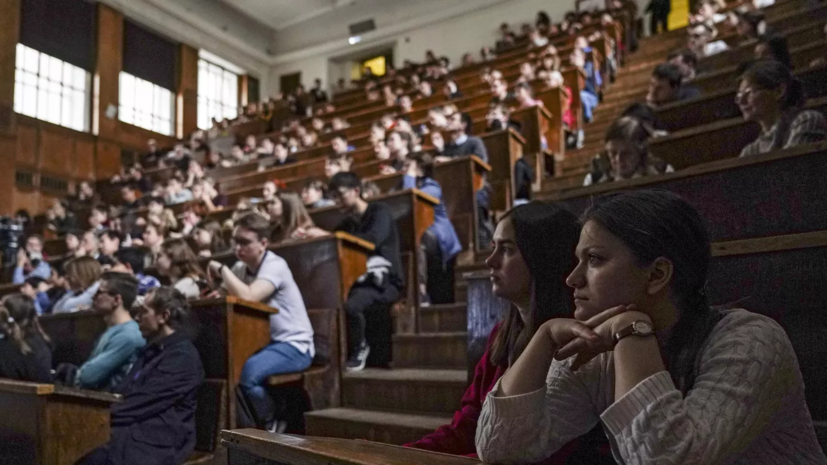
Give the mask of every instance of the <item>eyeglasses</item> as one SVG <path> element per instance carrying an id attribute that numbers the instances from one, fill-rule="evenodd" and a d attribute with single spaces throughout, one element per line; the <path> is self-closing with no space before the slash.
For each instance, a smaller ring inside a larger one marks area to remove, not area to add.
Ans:
<path id="1" fill-rule="evenodd" d="M 752 97 L 755 93 L 759 92 L 763 89 L 756 89 L 748 88 L 743 90 L 736 93 L 736 101 L 738 101 Z"/>

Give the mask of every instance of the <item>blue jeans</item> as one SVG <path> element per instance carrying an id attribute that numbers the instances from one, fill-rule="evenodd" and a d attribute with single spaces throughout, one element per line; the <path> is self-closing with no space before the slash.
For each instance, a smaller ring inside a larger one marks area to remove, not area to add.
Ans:
<path id="1" fill-rule="evenodd" d="M 583 108 L 583 115 L 587 123 L 591 121 L 593 117 L 593 110 L 597 107 L 599 102 L 598 97 L 594 94 L 585 90 L 581 90 L 580 94 Z"/>
<path id="2" fill-rule="evenodd" d="M 312 359 L 309 352 L 302 353 L 292 345 L 282 342 L 273 342 L 250 357 L 243 367 L 239 383 L 239 387 L 247 400 L 257 423 L 262 427 L 273 420 L 276 414 L 276 404 L 267 391 L 266 382 L 267 378 L 273 375 L 298 372 L 304 370 L 310 366 Z"/>

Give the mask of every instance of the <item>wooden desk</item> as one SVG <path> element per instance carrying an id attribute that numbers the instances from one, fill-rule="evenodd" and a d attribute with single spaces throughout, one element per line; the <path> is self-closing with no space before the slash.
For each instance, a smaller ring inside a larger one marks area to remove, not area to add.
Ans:
<path id="1" fill-rule="evenodd" d="M 0 379 L 0 462 L 10 465 L 72 465 L 86 454 L 110 440 L 110 406 L 122 398 L 117 395 L 57 387 L 50 384 L 40 384 Z"/>
<path id="2" fill-rule="evenodd" d="M 90 310 L 71 313 L 64 313 L 39 316 L 41 327 L 51 339 L 53 346 L 53 364 L 56 368 L 60 363 L 69 363 L 79 366 L 88 360 L 97 340 L 106 331 L 106 325 L 102 316 Z"/>
<path id="3" fill-rule="evenodd" d="M 304 437 L 273 434 L 258 430 L 245 430 L 225 431 L 221 433 L 222 443 L 228 450 L 229 465 L 407 465 L 417 464 L 440 465 L 469 465 L 482 463 L 475 459 L 383 444 L 370 441 L 315 437 Z"/>
<path id="4" fill-rule="evenodd" d="M 15 293 L 19 291 L 20 285 L 9 283 L 0 284 L 0 297 Z"/>
<path id="5" fill-rule="evenodd" d="M 487 150 L 490 164 L 492 169 L 489 175 L 489 182 L 492 188 L 491 211 L 505 211 L 511 207 L 516 190 L 514 180 L 514 165 L 523 155 L 525 140 L 522 136 L 512 129 L 488 133 L 481 136 Z"/>

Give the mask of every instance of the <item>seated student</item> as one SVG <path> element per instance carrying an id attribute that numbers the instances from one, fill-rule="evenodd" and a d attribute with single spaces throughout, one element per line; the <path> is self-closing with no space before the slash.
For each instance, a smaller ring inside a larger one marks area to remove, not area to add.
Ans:
<path id="1" fill-rule="evenodd" d="M 107 229 L 100 234 L 100 252 L 101 256 L 109 257 L 113 257 L 117 251 L 121 248 L 122 238 L 121 233 L 113 229 Z"/>
<path id="2" fill-rule="evenodd" d="M 204 380 L 204 372 L 200 357 L 188 334 L 187 324 L 189 308 L 186 298 L 173 288 L 165 286 L 151 291 L 135 315 L 140 332 L 146 341 L 130 371 L 116 391 L 123 396 L 123 401 L 112 405 L 111 412 L 111 437 L 109 443 L 95 450 L 80 460 L 77 465 L 160 465 L 184 463 L 194 449 L 196 441 L 195 417 L 197 392 Z"/>
<path id="3" fill-rule="evenodd" d="M 527 108 L 536 106 L 543 107 L 544 105 L 542 101 L 533 98 L 533 92 L 529 82 L 521 82 L 515 88 L 515 98 L 519 105 L 519 108 Z"/>
<path id="4" fill-rule="evenodd" d="M 583 185 L 588 186 L 598 183 L 617 181 L 651 175 L 656 175 L 675 171 L 672 166 L 652 156 L 648 150 L 648 141 L 651 136 L 650 128 L 641 121 L 633 117 L 621 117 L 610 126 L 605 137 L 605 143 L 606 157 L 598 155 L 592 161 L 592 171 L 585 177 Z M 607 164 L 605 158 L 609 159 Z"/>
<path id="5" fill-rule="evenodd" d="M 341 135 L 336 135 L 331 141 L 331 147 L 334 153 L 338 155 L 343 155 L 356 149 L 349 145 L 346 137 Z"/>
<path id="6" fill-rule="evenodd" d="M 191 201 L 193 198 L 192 192 L 188 189 L 183 187 L 183 181 L 175 177 L 168 179 L 165 196 L 165 201 L 166 205 L 174 205 Z"/>
<path id="7" fill-rule="evenodd" d="M 822 141 L 827 138 L 827 123 L 824 116 L 820 112 L 802 109 L 805 99 L 801 83 L 792 76 L 789 69 L 777 61 L 757 61 L 738 78 L 739 88 L 736 99 L 745 120 L 757 122 L 761 127 L 761 135 L 742 150 L 740 156 L 749 156 L 808 143 Z"/>
<path id="8" fill-rule="evenodd" d="M 433 157 L 426 153 L 417 152 L 410 154 L 406 162 L 401 189 L 417 189 L 439 200 L 434 212 L 434 221 L 422 236 L 419 253 L 419 305 L 453 303 L 453 273 L 455 257 L 462 250 L 462 246 L 448 215 L 442 196 L 442 188 L 438 182 L 433 179 Z"/>
<path id="9" fill-rule="evenodd" d="M 213 220 L 199 224 L 194 230 L 193 236 L 198 250 L 197 255 L 200 257 L 210 257 L 216 254 L 222 253 L 228 250 L 229 248 L 223 238 L 223 233 L 221 225 L 218 221 Z"/>
<path id="10" fill-rule="evenodd" d="M 88 360 L 78 368 L 65 365 L 58 367 L 58 376 L 67 384 L 87 389 L 112 391 L 119 386 L 135 361 L 139 351 L 145 344 L 137 323 L 131 318 L 130 311 L 137 295 L 138 287 L 138 280 L 124 273 L 107 272 L 102 275 L 100 285 L 93 301 L 93 309 L 105 322 L 107 329 L 97 340 Z"/>
<path id="11" fill-rule="evenodd" d="M 326 198 L 327 185 L 321 181 L 316 179 L 311 179 L 306 182 L 301 193 L 302 200 L 306 208 L 309 210 L 317 208 L 321 208 L 335 205 L 335 202 Z"/>
<path id="12" fill-rule="evenodd" d="M 444 82 L 443 89 L 443 95 L 449 100 L 459 99 L 463 97 L 463 93 L 459 88 L 457 82 L 453 79 L 448 79 Z"/>
<path id="13" fill-rule="evenodd" d="M 0 378 L 41 383 L 52 383 L 51 371 L 52 357 L 49 337 L 45 333 L 40 326 L 35 308 L 34 301 L 31 297 L 20 294 L 12 294 L 3 298 L 0 302 Z"/>
<path id="14" fill-rule="evenodd" d="M 449 136 L 449 140 L 445 145 L 443 156 L 437 158 L 436 161 L 440 162 L 447 161 L 457 157 L 475 155 L 485 162 L 489 160 L 486 148 L 483 142 L 480 138 L 468 135 L 467 130 L 473 123 L 470 117 L 466 114 L 456 111 L 448 117 L 447 129 Z"/>
<path id="15" fill-rule="evenodd" d="M 53 231 L 59 236 L 62 236 L 66 234 L 70 231 L 78 228 L 78 223 L 77 218 L 73 212 L 69 211 L 69 201 L 64 199 L 55 199 L 51 207 L 47 212 L 48 228 Z"/>
<path id="16" fill-rule="evenodd" d="M 759 37 L 758 42 L 755 47 L 755 56 L 757 60 L 768 59 L 777 61 L 793 71 L 792 57 L 791 58 L 786 37 L 782 36 L 768 35 L 763 35 Z"/>
<path id="17" fill-rule="evenodd" d="M 599 105 L 599 92 L 602 82 L 599 71 L 595 70 L 591 62 L 587 63 L 585 52 L 579 48 L 574 50 L 570 56 L 570 64 L 583 70 L 586 75 L 585 86 L 580 92 L 584 121 L 591 122 L 594 110 Z"/>
<path id="18" fill-rule="evenodd" d="M 399 171 L 403 169 L 405 161 L 412 148 L 412 136 L 410 132 L 398 130 L 394 130 L 389 132 L 386 139 L 386 146 L 388 147 L 391 161 L 390 164 L 394 171 Z"/>
<path id="19" fill-rule="evenodd" d="M 66 260 L 85 255 L 85 251 L 81 245 L 81 241 L 84 235 L 84 232 L 80 230 L 70 230 L 65 235 L 64 240 L 66 247 L 66 252 L 59 258 Z"/>
<path id="20" fill-rule="evenodd" d="M 101 264 L 95 259 L 89 256 L 85 256 L 70 260 L 64 266 L 65 273 L 69 291 L 60 298 L 52 307 L 52 313 L 71 313 L 83 309 L 91 307 L 94 297 L 98 290 L 100 283 L 99 279 L 102 272 Z"/>
<path id="21" fill-rule="evenodd" d="M 680 70 L 676 65 L 664 63 L 657 66 L 654 70 L 650 78 L 646 100 L 648 104 L 656 108 L 665 105 L 676 102 L 697 98 L 700 94 L 697 88 L 682 85 L 682 75 Z"/>
<path id="22" fill-rule="evenodd" d="M 509 92 L 507 82 L 502 78 L 497 79 L 493 79 L 491 86 L 491 91 L 493 95 L 489 103 L 490 104 L 496 104 L 501 103 L 507 105 L 515 105 L 515 98 L 513 94 Z"/>
<path id="23" fill-rule="evenodd" d="M 579 236 L 579 225 L 576 217 L 563 208 L 540 202 L 531 202 L 514 208 L 500 218 L 494 235 L 493 250 L 486 262 L 492 276 L 492 290 L 494 295 L 511 303 L 509 311 L 490 333 L 485 352 L 475 368 L 473 381 L 463 396 L 460 409 L 454 415 L 452 422 L 417 441 L 404 446 L 451 454 L 476 456 L 474 441 L 479 415 L 488 392 L 503 375 L 518 359 L 537 330 L 547 321 L 554 318 L 571 316 L 574 308 L 571 292 L 566 288 L 565 280 L 575 266 L 572 258 Z M 597 443 L 572 441 L 542 463 L 574 463 L 600 463 L 600 446 L 607 442 L 599 429 L 595 436 Z"/>
<path id="24" fill-rule="evenodd" d="M 89 230 L 84 233 L 81 241 L 82 255 L 83 256 L 91 257 L 98 260 L 102 255 L 100 251 L 100 240 L 98 235 L 95 230 Z"/>
<path id="25" fill-rule="evenodd" d="M 479 458 L 488 463 L 530 463 L 547 457 L 567 442 L 601 423 L 612 444 L 613 455 L 620 463 L 739 463 L 762 464 L 827 462 L 816 438 L 795 353 L 783 329 L 770 318 L 740 309 L 722 311 L 709 307 L 705 290 L 710 259 L 710 239 L 702 218 L 690 204 L 668 191 L 640 190 L 600 197 L 586 212 L 576 253 L 579 263 L 565 282 L 574 289 L 576 319 L 554 318 L 540 328 L 517 361 L 488 394 L 480 414 L 476 443 Z"/>
<path id="26" fill-rule="evenodd" d="M 157 225 L 151 223 L 146 225 L 142 236 L 143 242 L 143 246 L 149 250 L 149 263 L 154 264 L 157 258 L 157 256 L 161 251 L 161 247 L 164 241 L 165 233 L 164 229 Z"/>
<path id="27" fill-rule="evenodd" d="M 411 97 L 408 95 L 402 95 L 398 98 L 398 102 L 399 110 L 400 114 L 405 114 L 413 111 L 413 106 Z"/>
<path id="28" fill-rule="evenodd" d="M 220 279 L 229 295 L 252 301 L 263 302 L 280 311 L 270 317 L 271 343 L 249 358 L 243 367 L 239 383 L 239 405 L 237 417 L 239 427 L 255 427 L 282 432 L 286 426 L 282 419 L 277 418 L 276 404 L 267 391 L 266 381 L 269 376 L 286 373 L 299 372 L 310 366 L 315 353 L 312 328 L 301 293 L 285 260 L 267 249 L 272 228 L 267 219 L 257 214 L 248 214 L 237 220 L 234 232 L 235 252 L 238 260 L 232 268 L 212 260 L 208 267 L 211 277 Z"/>
<path id="29" fill-rule="evenodd" d="M 45 279 L 49 277 L 51 273 L 49 263 L 43 258 L 43 238 L 38 235 L 32 235 L 27 238 L 25 247 L 18 250 L 16 266 L 13 273 L 12 282 L 15 284 L 22 284 L 28 277 L 39 277 Z"/>
<path id="30" fill-rule="evenodd" d="M 336 174 L 340 172 L 349 172 L 353 161 L 351 156 L 346 154 L 344 155 L 338 155 L 332 154 L 327 157 L 325 164 L 325 174 L 328 179 L 332 178 Z"/>
<path id="31" fill-rule="evenodd" d="M 120 190 L 123 208 L 129 210 L 136 210 L 143 207 L 143 203 L 142 198 L 138 198 L 137 193 L 134 186 L 128 183 L 121 186 Z"/>
<path id="32" fill-rule="evenodd" d="M 767 33 L 767 26 L 764 13 L 758 9 L 754 11 L 738 12 L 734 13 L 737 19 L 736 30 L 742 44 L 752 40 L 756 39 L 761 35 Z"/>
<path id="33" fill-rule="evenodd" d="M 670 53 L 667 59 L 667 63 L 677 66 L 682 77 L 682 83 L 688 82 L 694 79 L 697 74 L 697 57 L 690 49 L 684 49 Z"/>
<path id="34" fill-rule="evenodd" d="M 144 274 L 145 267 L 147 262 L 147 249 L 140 247 L 130 247 L 118 250 L 114 256 L 118 263 L 110 270 L 114 272 L 124 273 L 135 277 L 138 282 L 137 293 L 138 296 L 143 296 L 147 294 L 149 290 L 160 287 L 160 282 L 155 276 Z M 126 309 L 131 309 L 131 306 Z"/>
<path id="35" fill-rule="evenodd" d="M 389 207 L 379 202 L 369 203 L 363 199 L 361 181 L 355 173 L 338 173 L 329 183 L 329 193 L 349 216 L 334 229 L 349 233 L 374 244 L 375 248 L 368 259 L 367 272 L 352 285 L 346 302 L 348 359 L 346 365 L 346 371 L 359 371 L 364 368 L 371 348 L 366 341 L 366 312 L 389 312 L 391 307 L 401 296 L 404 280 L 401 267 L 400 240 L 395 221 Z M 381 359 L 388 356 L 390 347 L 375 347 L 374 349 L 384 357 L 378 357 L 382 363 L 390 361 Z M 389 334 L 376 335 L 378 337 L 387 336 L 389 342 Z"/>
<path id="36" fill-rule="evenodd" d="M 109 209 L 105 204 L 97 203 L 91 208 L 88 218 L 88 222 L 90 229 L 97 232 L 105 229 L 109 227 Z"/>
<path id="37" fill-rule="evenodd" d="M 712 56 L 723 52 L 729 49 L 728 44 L 722 40 L 714 40 L 717 31 L 706 23 L 701 23 L 688 28 L 689 33 L 688 48 L 699 58 Z"/>
<path id="38" fill-rule="evenodd" d="M 298 194 L 291 192 L 281 192 L 267 204 L 267 211 L 274 226 L 271 238 L 273 244 L 309 238 L 321 237 L 328 234 L 328 232 L 316 227 Z"/>
<path id="39" fill-rule="evenodd" d="M 486 131 L 499 131 L 507 128 L 511 128 L 519 132 L 521 131 L 521 127 L 520 123 L 510 118 L 511 111 L 502 104 L 494 104 L 489 106 L 489 110 L 486 116 Z"/>
<path id="40" fill-rule="evenodd" d="M 176 217 L 172 210 L 165 207 L 163 198 L 159 197 L 153 197 L 148 202 L 148 212 L 146 220 L 148 224 L 155 224 L 161 227 L 165 231 L 178 230 L 178 222 Z"/>
<path id="41" fill-rule="evenodd" d="M 198 283 L 204 283 L 206 276 L 197 257 L 183 238 L 166 240 L 161 247 L 161 251 L 156 258 L 156 264 L 159 274 L 168 278 L 172 285 L 176 289 L 189 299 L 198 299 L 201 295 L 201 287 Z"/>

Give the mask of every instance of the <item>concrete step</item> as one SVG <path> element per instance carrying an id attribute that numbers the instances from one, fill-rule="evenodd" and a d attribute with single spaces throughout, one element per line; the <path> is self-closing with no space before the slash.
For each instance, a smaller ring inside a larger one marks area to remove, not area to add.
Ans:
<path id="1" fill-rule="evenodd" d="M 410 369 L 394 369 L 390 370 L 384 369 L 366 369 L 360 372 L 344 374 L 342 382 L 343 403 L 345 407 L 372 410 L 429 414 L 441 414 L 450 415 L 459 408 L 459 403 L 467 386 L 467 370 Z"/>
<path id="2" fill-rule="evenodd" d="M 426 333 L 393 335 L 394 358 L 393 363 L 394 368 L 428 368 L 451 369 L 467 369 L 467 332 L 457 332 L 453 333 Z"/>
<path id="3" fill-rule="evenodd" d="M 450 423 L 451 415 L 434 416 L 374 411 L 349 408 L 333 408 L 305 413 L 307 435 L 312 436 L 332 437 L 350 439 L 363 439 L 391 444 L 399 445 L 417 440 L 434 431 L 440 426 Z"/>
<path id="4" fill-rule="evenodd" d="M 467 306 L 465 302 L 442 305 L 433 305 L 426 307 L 419 307 L 418 311 L 419 319 L 419 332 L 427 333 L 461 332 L 466 331 L 467 326 Z"/>

